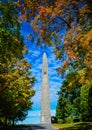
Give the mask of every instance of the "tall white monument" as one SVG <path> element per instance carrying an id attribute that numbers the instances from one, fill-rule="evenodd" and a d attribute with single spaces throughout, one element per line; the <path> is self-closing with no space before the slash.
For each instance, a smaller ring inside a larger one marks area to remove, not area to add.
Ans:
<path id="1" fill-rule="evenodd" d="M 46 53 L 44 53 L 43 57 L 42 72 L 42 83 L 41 98 L 41 124 L 51 124 L 51 120 L 50 109 L 50 97 L 49 88 L 48 73 L 48 66 Z"/>

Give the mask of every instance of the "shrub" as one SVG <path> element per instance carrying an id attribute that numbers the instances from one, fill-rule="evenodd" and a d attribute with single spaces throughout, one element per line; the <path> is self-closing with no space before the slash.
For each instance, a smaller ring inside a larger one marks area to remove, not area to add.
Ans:
<path id="1" fill-rule="evenodd" d="M 59 124 L 60 124 L 64 123 L 64 119 L 59 119 L 57 120 Z"/>
<path id="2" fill-rule="evenodd" d="M 69 117 L 65 118 L 65 123 L 69 123 L 73 122 L 73 117 Z"/>

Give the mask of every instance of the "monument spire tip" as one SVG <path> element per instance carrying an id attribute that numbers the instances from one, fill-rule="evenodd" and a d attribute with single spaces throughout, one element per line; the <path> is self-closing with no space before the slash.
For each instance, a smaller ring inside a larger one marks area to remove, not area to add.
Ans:
<path id="1" fill-rule="evenodd" d="M 47 57 L 46 52 L 44 52 L 43 57 Z"/>
<path id="2" fill-rule="evenodd" d="M 46 52 L 44 52 L 44 55 L 46 55 Z"/>

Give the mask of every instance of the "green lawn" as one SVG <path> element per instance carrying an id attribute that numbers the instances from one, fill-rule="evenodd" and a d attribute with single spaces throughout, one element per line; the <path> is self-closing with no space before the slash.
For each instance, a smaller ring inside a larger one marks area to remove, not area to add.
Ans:
<path id="1" fill-rule="evenodd" d="M 92 122 L 79 122 L 77 123 L 72 123 L 58 124 L 52 124 L 52 126 L 59 129 L 60 130 L 92 130 Z"/>

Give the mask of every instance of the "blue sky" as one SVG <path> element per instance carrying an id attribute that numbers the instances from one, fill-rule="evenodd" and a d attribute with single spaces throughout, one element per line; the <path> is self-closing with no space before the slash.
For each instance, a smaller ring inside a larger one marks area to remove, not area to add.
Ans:
<path id="1" fill-rule="evenodd" d="M 61 85 L 61 81 L 62 82 L 60 75 L 59 77 L 56 71 L 56 68 L 60 67 L 61 63 L 59 60 L 55 60 L 55 56 L 52 52 L 54 47 L 42 47 L 42 48 L 38 46 L 36 46 L 35 40 L 33 44 L 31 41 L 27 41 L 26 39 L 26 35 L 34 32 L 32 30 L 29 23 L 23 22 L 21 30 L 21 33 L 24 37 L 24 41 L 27 47 L 27 48 L 29 51 L 27 55 L 25 55 L 25 59 L 26 58 L 28 62 L 32 64 L 32 67 L 30 71 L 31 71 L 34 76 L 35 76 L 37 81 L 35 82 L 34 89 L 36 90 L 36 94 L 35 95 L 32 99 L 33 103 L 34 103 L 32 109 L 33 110 L 28 111 L 28 115 L 27 118 L 21 123 L 29 124 L 33 124 L 40 123 L 40 112 L 41 106 L 40 108 L 41 100 L 41 91 L 42 75 L 42 57 L 44 52 L 46 52 L 48 60 L 48 67 L 49 79 L 50 95 L 50 99 L 51 115 L 53 115 L 54 117 L 55 113 L 57 102 L 58 97 L 57 92 L 59 89 Z"/>

